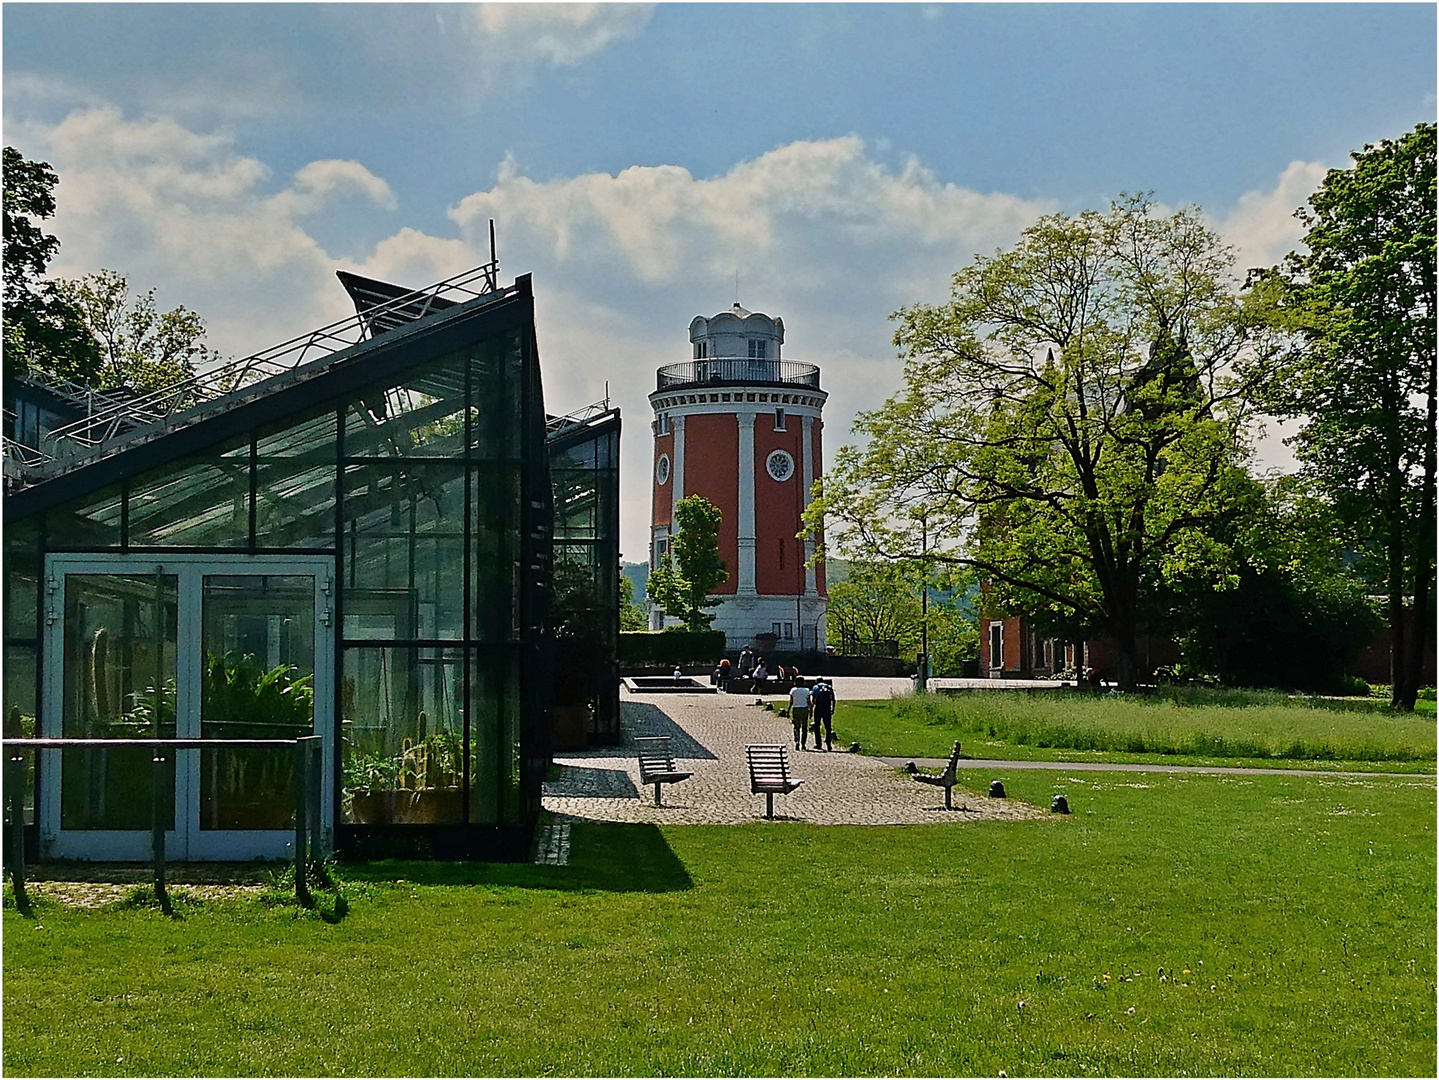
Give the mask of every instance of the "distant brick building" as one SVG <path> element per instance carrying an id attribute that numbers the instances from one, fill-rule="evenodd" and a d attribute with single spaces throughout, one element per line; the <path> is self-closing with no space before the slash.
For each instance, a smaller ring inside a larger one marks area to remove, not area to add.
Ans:
<path id="1" fill-rule="evenodd" d="M 1111 643 L 1103 639 L 1073 642 L 1046 636 L 1031 627 L 1029 619 L 1021 616 L 983 617 L 979 619 L 980 639 L 980 676 L 990 678 L 1039 679 L 1053 677 L 1065 671 L 1082 672 L 1092 667 L 1107 681 L 1118 677 L 1118 654 Z M 1178 661 L 1178 652 L 1172 641 L 1141 632 L 1137 641 L 1141 669 L 1148 670 Z"/>

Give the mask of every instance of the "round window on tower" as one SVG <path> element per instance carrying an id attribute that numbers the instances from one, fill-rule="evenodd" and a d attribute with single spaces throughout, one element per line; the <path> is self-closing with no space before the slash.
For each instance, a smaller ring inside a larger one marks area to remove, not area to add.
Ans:
<path id="1" fill-rule="evenodd" d="M 656 480 L 659 485 L 663 485 L 667 483 L 670 477 L 670 460 L 668 454 L 661 454 L 656 463 Z"/>
<path id="2" fill-rule="evenodd" d="M 794 461 L 790 454 L 783 450 L 775 450 L 767 457 L 766 468 L 770 477 L 776 481 L 782 482 L 787 480 L 794 474 Z"/>

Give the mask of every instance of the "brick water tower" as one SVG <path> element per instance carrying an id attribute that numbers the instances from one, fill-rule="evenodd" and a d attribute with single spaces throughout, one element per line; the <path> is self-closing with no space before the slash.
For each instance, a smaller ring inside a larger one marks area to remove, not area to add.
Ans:
<path id="1" fill-rule="evenodd" d="M 655 436 L 650 564 L 654 570 L 670 547 L 676 502 L 689 495 L 701 494 L 723 512 L 719 551 L 730 575 L 712 594 L 723 599 L 715 610 L 714 628 L 724 631 L 731 651 L 772 633 L 778 650 L 824 649 L 826 590 L 823 565 L 807 566 L 814 554 L 813 541 L 797 539 L 801 514 L 810 501 L 813 482 L 821 472 L 822 410 L 827 397 L 815 365 L 782 359 L 783 320 L 744 310 L 738 303 L 712 318 L 696 316 L 688 328 L 693 359 L 657 369 L 657 390 L 650 395 Z M 664 625 L 662 611 L 650 610 L 652 630 Z"/>

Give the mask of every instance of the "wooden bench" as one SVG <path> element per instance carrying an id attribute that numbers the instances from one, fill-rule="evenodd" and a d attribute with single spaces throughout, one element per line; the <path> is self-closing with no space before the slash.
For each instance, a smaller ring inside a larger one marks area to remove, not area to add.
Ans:
<path id="1" fill-rule="evenodd" d="M 786 749 L 784 745 L 746 745 L 746 750 L 753 794 L 765 793 L 767 800 L 766 819 L 773 819 L 773 794 L 789 794 L 805 781 L 801 779 L 793 779 L 789 776 Z"/>
<path id="2" fill-rule="evenodd" d="M 655 789 L 655 806 L 661 806 L 661 784 L 676 783 L 690 778 L 692 773 L 677 770 L 675 759 L 670 748 L 670 737 L 666 736 L 636 737 L 642 785 L 653 784 Z"/>
<path id="3" fill-rule="evenodd" d="M 931 775 L 915 772 L 911 773 L 913 779 L 919 782 L 936 786 L 943 786 L 945 793 L 945 809 L 952 809 L 952 789 L 957 784 L 956 772 L 961 753 L 961 745 L 959 741 L 955 741 L 950 759 L 943 772 L 938 775 Z"/>

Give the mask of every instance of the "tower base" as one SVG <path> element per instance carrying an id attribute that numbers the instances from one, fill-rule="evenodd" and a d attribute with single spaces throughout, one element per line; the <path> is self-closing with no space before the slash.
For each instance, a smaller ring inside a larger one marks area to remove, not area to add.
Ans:
<path id="1" fill-rule="evenodd" d="M 729 595 L 709 610 L 715 617 L 711 628 L 725 632 L 727 650 L 736 651 L 747 645 L 758 647 L 760 635 L 774 635 L 774 643 L 763 647 L 785 652 L 810 650 L 821 651 L 825 648 L 827 599 L 816 595 L 805 596 L 753 595 L 741 596 Z M 650 609 L 650 626 L 653 631 L 679 624 L 678 620 L 667 619 L 656 609 Z"/>

